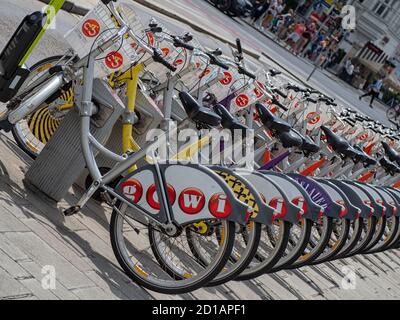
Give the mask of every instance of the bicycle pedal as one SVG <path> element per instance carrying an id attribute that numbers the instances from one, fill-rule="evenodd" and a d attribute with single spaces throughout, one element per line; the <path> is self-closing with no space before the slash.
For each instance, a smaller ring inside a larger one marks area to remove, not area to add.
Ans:
<path id="1" fill-rule="evenodd" d="M 71 207 L 63 211 L 64 215 L 67 217 L 68 217 L 72 216 L 78 213 L 82 209 L 78 206 L 75 206 Z"/>

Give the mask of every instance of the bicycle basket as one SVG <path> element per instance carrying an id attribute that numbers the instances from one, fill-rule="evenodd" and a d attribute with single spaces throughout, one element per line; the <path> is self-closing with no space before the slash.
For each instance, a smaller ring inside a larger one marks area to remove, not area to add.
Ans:
<path id="1" fill-rule="evenodd" d="M 81 59 L 89 55 L 91 50 L 94 50 L 115 35 L 119 30 L 119 26 L 115 18 L 107 7 L 103 3 L 99 2 L 75 27 L 66 34 L 65 39 Z M 142 52 L 135 41 L 127 36 L 124 36 L 120 43 L 119 40 L 109 48 L 99 57 L 97 57 L 95 67 L 95 77 L 101 78 L 105 77 L 114 72 L 125 70 L 128 68 L 141 57 Z M 123 14 L 124 21 L 127 23 L 135 34 L 144 34 L 144 28 L 141 22 L 129 5 L 116 3 L 117 10 Z"/>

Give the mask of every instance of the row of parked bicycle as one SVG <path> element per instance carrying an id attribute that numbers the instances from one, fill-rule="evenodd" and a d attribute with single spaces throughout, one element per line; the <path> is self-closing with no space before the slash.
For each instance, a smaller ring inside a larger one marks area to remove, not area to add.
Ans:
<path id="1" fill-rule="evenodd" d="M 113 208 L 110 224 L 111 242 L 116 258 L 127 275 L 146 288 L 163 293 L 178 294 L 231 281 L 251 280 L 265 274 L 398 248 L 400 239 L 399 217 L 400 201 L 400 155 L 396 152 L 400 139 L 397 132 L 348 108 L 337 105 L 333 99 L 316 90 L 299 86 L 278 71 L 265 69 L 253 71 L 247 68 L 239 39 L 230 58 L 219 50 L 208 51 L 188 33 L 181 36 L 173 35 L 153 19 L 145 28 L 135 13 L 135 5 L 103 0 L 65 37 L 73 49 L 63 56 L 46 58 L 29 69 L 17 64 L 27 51 L 26 45 L 18 45 L 11 55 L 8 45 L 1 55 L 1 100 L 8 103 L 8 110 L 2 117 L 0 128 L 12 132 L 18 144 L 32 157 L 38 157 L 68 113 L 78 109 L 81 121 L 82 156 L 90 173 L 88 188 L 77 205 L 64 211 L 67 216 L 78 213 L 93 196 L 99 198 Z M 90 131 L 111 119 L 119 111 L 122 124 L 121 146 L 105 147 L 107 141 L 97 141 Z M 226 143 L 212 145 L 216 132 L 226 132 L 246 137 L 239 151 L 254 147 L 252 161 L 237 160 L 226 151 Z M 188 128 L 198 131 L 199 139 L 180 142 L 177 150 L 170 149 L 166 160 L 157 151 L 161 140 L 168 148 L 176 141 L 170 138 Z M 155 142 L 145 141 L 146 134 L 153 129 L 162 129 L 165 134 Z M 102 157 L 112 160 L 116 165 L 106 168 L 99 166 Z M 210 150 L 222 156 L 217 164 L 209 159 Z M 198 164 L 198 158 L 210 160 L 208 165 Z M 10 43 L 25 35 L 17 32 Z"/>

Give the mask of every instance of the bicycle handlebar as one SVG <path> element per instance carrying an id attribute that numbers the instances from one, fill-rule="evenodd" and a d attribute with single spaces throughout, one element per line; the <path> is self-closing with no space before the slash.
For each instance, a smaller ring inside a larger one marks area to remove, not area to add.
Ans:
<path id="1" fill-rule="evenodd" d="M 172 36 L 173 41 L 173 45 L 177 48 L 182 48 L 186 49 L 190 51 L 193 51 L 195 47 L 189 44 L 184 40 L 179 37 L 175 36 Z"/>
<path id="2" fill-rule="evenodd" d="M 288 111 L 289 109 L 278 101 L 274 96 L 271 100 L 273 104 L 277 106 L 285 111 Z"/>
<path id="3" fill-rule="evenodd" d="M 246 76 L 254 80 L 257 78 L 256 75 L 255 75 L 241 66 L 238 66 L 238 70 L 239 74 L 245 75 Z"/>
<path id="4" fill-rule="evenodd" d="M 174 72 L 178 69 L 177 68 L 171 64 L 166 60 L 164 59 L 162 51 L 158 49 L 154 48 L 153 51 L 153 57 L 154 61 L 163 65 L 171 71 Z"/>
<path id="5" fill-rule="evenodd" d="M 283 92 L 278 89 L 274 89 L 273 91 L 280 96 L 285 99 L 289 98 L 287 97 L 289 96 L 283 93 Z"/>
<path id="6" fill-rule="evenodd" d="M 206 54 L 210 60 L 210 64 L 216 65 L 220 67 L 225 70 L 229 70 L 229 66 L 221 61 L 213 54 L 209 52 Z"/>
<path id="7" fill-rule="evenodd" d="M 127 32 L 131 38 L 132 38 L 136 41 L 138 45 L 153 57 L 154 61 L 163 65 L 167 68 L 173 72 L 174 72 L 178 69 L 171 64 L 163 57 L 163 53 L 159 50 L 153 47 L 148 45 L 134 33 L 128 24 L 124 20 L 118 12 L 112 2 L 116 2 L 116 0 L 100 0 L 104 3 L 109 5 L 110 10 L 120 25 L 127 28 Z"/>

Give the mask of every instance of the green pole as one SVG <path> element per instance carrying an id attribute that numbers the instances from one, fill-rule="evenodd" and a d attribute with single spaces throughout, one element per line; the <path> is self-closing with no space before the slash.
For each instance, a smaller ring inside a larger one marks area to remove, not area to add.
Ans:
<path id="1" fill-rule="evenodd" d="M 53 0 L 46 6 L 45 11 L 45 13 L 47 17 L 46 21 L 42 28 L 42 30 L 36 38 L 23 58 L 19 63 L 19 67 L 23 67 L 22 66 L 25 62 L 44 34 L 48 28 L 52 23 L 59 10 L 61 9 L 65 1 L 66 0 Z"/>

